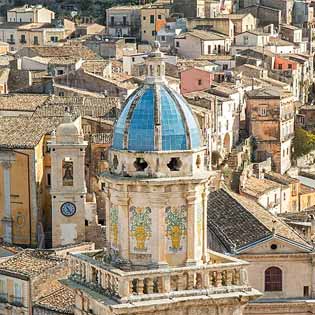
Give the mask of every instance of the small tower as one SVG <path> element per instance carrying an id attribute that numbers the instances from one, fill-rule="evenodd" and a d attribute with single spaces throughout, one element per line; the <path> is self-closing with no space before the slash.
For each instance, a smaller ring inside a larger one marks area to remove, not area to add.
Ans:
<path id="1" fill-rule="evenodd" d="M 55 247 L 77 243 L 85 240 L 85 202 L 86 190 L 84 165 L 85 151 L 88 142 L 84 141 L 80 118 L 72 122 L 70 114 L 66 113 L 65 120 L 58 128 L 49 145 L 51 149 L 51 171 L 52 185 L 51 189 L 52 203 L 52 246 Z"/>

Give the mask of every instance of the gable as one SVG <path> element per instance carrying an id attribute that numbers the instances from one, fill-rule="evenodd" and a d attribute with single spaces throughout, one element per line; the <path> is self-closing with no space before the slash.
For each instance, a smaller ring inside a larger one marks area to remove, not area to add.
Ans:
<path id="1" fill-rule="evenodd" d="M 311 248 L 298 243 L 290 241 L 276 235 L 267 239 L 252 245 L 245 249 L 239 249 L 239 253 L 243 255 L 250 254 L 288 254 L 307 253 L 313 250 Z"/>

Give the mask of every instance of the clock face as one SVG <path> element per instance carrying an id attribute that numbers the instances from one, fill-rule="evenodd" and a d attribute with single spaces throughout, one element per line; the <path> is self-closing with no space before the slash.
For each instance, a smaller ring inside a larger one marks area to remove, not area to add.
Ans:
<path id="1" fill-rule="evenodd" d="M 75 204 L 74 204 L 70 202 L 66 202 L 61 205 L 60 210 L 63 215 L 68 217 L 73 216 L 76 212 L 76 208 Z"/>

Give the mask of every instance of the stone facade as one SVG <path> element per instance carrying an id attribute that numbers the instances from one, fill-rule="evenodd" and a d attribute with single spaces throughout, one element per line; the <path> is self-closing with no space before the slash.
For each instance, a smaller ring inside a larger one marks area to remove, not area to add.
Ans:
<path id="1" fill-rule="evenodd" d="M 247 93 L 246 108 L 246 122 L 248 131 L 255 139 L 257 143 L 256 158 L 258 161 L 262 161 L 269 157 L 272 157 L 273 166 L 276 171 L 282 174 L 286 172 L 291 167 L 291 149 L 294 130 L 294 106 L 292 94 L 283 90 L 262 88 Z"/>

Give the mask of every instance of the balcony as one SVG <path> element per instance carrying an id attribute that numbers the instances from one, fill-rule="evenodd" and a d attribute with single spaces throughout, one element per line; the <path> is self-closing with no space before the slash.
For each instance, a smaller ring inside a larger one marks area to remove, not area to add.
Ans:
<path id="1" fill-rule="evenodd" d="M 172 267 L 161 269 L 130 270 L 126 271 L 114 266 L 105 263 L 103 258 L 94 259 L 82 253 L 71 255 L 72 274 L 69 279 L 70 287 L 72 282 L 88 288 L 113 298 L 122 302 L 132 302 L 172 297 L 185 297 L 198 294 L 205 295 L 230 293 L 251 292 L 252 289 L 248 286 L 246 272 L 244 268 L 248 263 L 235 258 L 225 256 L 209 250 L 210 259 L 208 263 L 197 266 Z M 101 256 L 96 252 L 99 258 Z"/>
<path id="2" fill-rule="evenodd" d="M 10 296 L 10 300 L 9 302 L 10 304 L 15 306 L 18 307 L 23 307 L 23 299 L 22 297 Z"/>
<path id="3" fill-rule="evenodd" d="M 111 144 L 112 142 L 112 133 L 95 133 L 90 136 L 90 139 L 91 143 L 98 144 Z"/>
<path id="4" fill-rule="evenodd" d="M 0 293 L 0 303 L 7 303 L 8 299 L 8 294 L 6 293 Z"/>
<path id="5" fill-rule="evenodd" d="M 129 27 L 132 25 L 128 22 L 115 22 L 113 23 L 109 23 L 109 27 L 114 27 L 112 28 L 119 27 Z"/>

